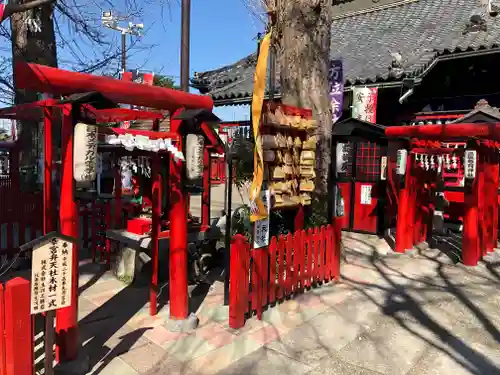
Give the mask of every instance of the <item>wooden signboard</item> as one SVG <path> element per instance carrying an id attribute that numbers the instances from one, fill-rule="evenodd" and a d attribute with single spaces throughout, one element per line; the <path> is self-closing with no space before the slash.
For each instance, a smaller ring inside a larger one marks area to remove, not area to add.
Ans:
<path id="1" fill-rule="evenodd" d="M 71 302 L 72 256 L 72 243 L 69 241 L 57 236 L 53 236 L 33 247 L 32 258 L 31 308 L 31 314 L 37 314 L 70 306 Z"/>
<path id="2" fill-rule="evenodd" d="M 97 176 L 97 127 L 93 125 L 89 125 L 81 123 L 75 125 L 74 134 L 74 179 L 78 182 L 85 182 L 94 181 Z"/>

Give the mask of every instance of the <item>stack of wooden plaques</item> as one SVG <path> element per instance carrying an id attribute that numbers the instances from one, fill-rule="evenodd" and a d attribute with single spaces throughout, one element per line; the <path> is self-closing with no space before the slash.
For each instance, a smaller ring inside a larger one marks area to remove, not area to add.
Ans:
<path id="1" fill-rule="evenodd" d="M 263 117 L 261 123 L 261 129 L 263 149 L 263 157 L 265 165 L 265 178 L 272 194 L 274 203 L 272 208 L 280 208 L 311 204 L 311 195 L 314 190 L 316 137 L 314 134 L 318 125 L 312 116 L 312 111 L 308 109 L 302 109 L 268 101 L 264 103 Z"/>

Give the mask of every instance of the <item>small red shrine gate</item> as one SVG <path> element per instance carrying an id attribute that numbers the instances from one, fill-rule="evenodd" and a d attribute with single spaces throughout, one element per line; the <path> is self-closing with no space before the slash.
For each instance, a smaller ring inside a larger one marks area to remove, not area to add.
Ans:
<path id="1" fill-rule="evenodd" d="M 1 118 L 38 120 L 43 119 L 44 123 L 44 190 L 43 194 L 44 210 L 44 233 L 49 233 L 56 228 L 51 215 L 53 205 L 52 194 L 52 169 L 53 165 L 52 144 L 52 129 L 54 116 L 61 114 L 62 119 L 62 154 L 59 224 L 61 234 L 70 238 L 78 239 L 78 213 L 75 198 L 75 184 L 73 172 L 73 140 L 74 126 L 88 108 L 85 104 L 85 99 L 90 95 L 98 94 L 115 103 L 128 104 L 166 110 L 173 114 L 192 109 L 212 109 L 213 101 L 207 97 L 159 87 L 153 87 L 109 78 L 74 72 L 33 64 L 17 63 L 16 67 L 18 88 L 47 93 L 57 96 L 65 96 L 75 94 L 71 99 L 49 99 L 0 110 Z M 175 234 L 170 241 L 170 267 L 176 270 L 170 273 L 170 295 L 177 297 L 171 300 L 170 311 L 171 319 L 183 320 L 187 318 L 188 310 L 187 278 L 187 198 L 182 186 L 183 172 L 182 161 L 172 157 L 170 163 L 171 203 L 169 207 L 170 229 Z M 73 256 L 71 290 L 72 302 L 70 306 L 56 311 L 56 329 L 58 337 L 56 351 L 59 361 L 66 361 L 76 358 L 79 344 L 78 331 L 78 246 L 72 245 Z M 124 114 L 123 120 L 128 120 L 141 112 L 122 108 L 97 109 L 104 117 L 106 111 L 111 112 L 110 117 L 120 113 Z M 183 121 L 174 117 L 171 122 L 171 131 L 176 132 Z M 152 247 L 158 246 L 156 237 Z M 152 289 L 156 295 L 158 289 Z"/>
<path id="2" fill-rule="evenodd" d="M 485 111 L 484 107 L 478 106 L 475 111 L 452 123 L 427 125 L 403 126 L 387 128 L 385 133 L 388 137 L 402 140 L 400 154 L 403 155 L 402 149 L 409 153 L 405 165 L 399 166 L 406 171 L 400 173 L 397 213 L 396 242 L 396 252 L 403 252 L 427 238 L 433 228 L 432 219 L 435 209 L 435 193 L 445 188 L 441 172 L 443 159 L 453 154 L 461 159 L 467 157 L 473 158 L 462 163 L 476 168 L 464 173 L 463 188 L 456 192 L 463 195 L 463 207 L 462 260 L 465 265 L 476 265 L 482 256 L 492 251 L 497 247 L 498 231 L 498 194 L 499 172 L 500 122 Z M 417 161 L 418 156 L 423 154 L 441 158 L 439 169 L 424 177 L 419 165 L 422 161 Z M 448 148 L 448 144 L 465 143 L 465 148 Z"/>

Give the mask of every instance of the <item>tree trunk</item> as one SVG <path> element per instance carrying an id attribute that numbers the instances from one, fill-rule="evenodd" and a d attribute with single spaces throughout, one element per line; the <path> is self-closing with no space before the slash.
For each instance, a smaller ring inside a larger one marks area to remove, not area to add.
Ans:
<path id="1" fill-rule="evenodd" d="M 324 224 L 328 215 L 327 211 L 328 203 L 328 180 L 331 158 L 332 116 L 329 98 L 329 86 L 328 75 L 330 59 L 331 27 L 331 0 L 277 0 L 277 5 L 275 43 L 277 50 L 277 61 L 280 72 L 282 100 L 284 104 L 313 109 L 314 115 L 318 122 L 317 135 L 318 140 L 316 154 L 316 189 L 313 201 L 314 221 L 318 224 Z"/>
<path id="2" fill-rule="evenodd" d="M 15 13 L 10 16 L 12 39 L 13 82 L 16 89 L 15 96 L 15 104 L 19 104 L 31 102 L 38 100 L 38 94 L 35 92 L 28 92 L 18 88 L 15 67 L 16 61 L 22 61 L 57 67 L 57 57 L 56 44 L 53 19 L 54 3 L 49 3 L 37 8 L 23 12 Z M 38 144 L 34 141 L 38 138 L 39 130 L 39 122 L 35 121 L 17 121 L 17 131 L 21 150 L 20 161 L 20 166 L 29 170 L 27 171 L 34 171 L 37 164 Z M 27 21 L 29 18 L 40 19 L 41 32 L 31 32 L 28 28 Z M 18 0 L 16 4 L 24 4 L 29 2 L 29 0 Z"/>

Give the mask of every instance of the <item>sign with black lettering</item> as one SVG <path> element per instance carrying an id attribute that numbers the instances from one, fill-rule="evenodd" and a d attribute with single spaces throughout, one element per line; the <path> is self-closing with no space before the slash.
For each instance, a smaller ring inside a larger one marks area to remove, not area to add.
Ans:
<path id="1" fill-rule="evenodd" d="M 71 302 L 72 260 L 72 243 L 59 237 L 52 237 L 33 248 L 32 257 L 31 307 L 31 313 L 36 314 L 65 307 L 70 306 Z"/>
<path id="2" fill-rule="evenodd" d="M 74 174 L 74 179 L 79 182 L 84 182 L 95 181 L 97 174 L 97 149 L 98 135 L 96 126 L 79 123 L 75 126 L 74 133 L 74 166 L 73 170 Z"/>

